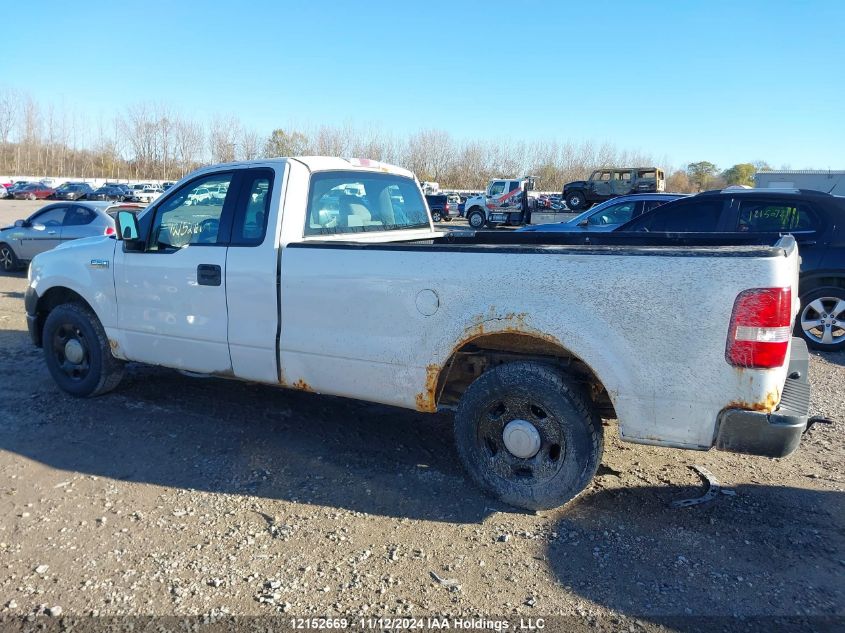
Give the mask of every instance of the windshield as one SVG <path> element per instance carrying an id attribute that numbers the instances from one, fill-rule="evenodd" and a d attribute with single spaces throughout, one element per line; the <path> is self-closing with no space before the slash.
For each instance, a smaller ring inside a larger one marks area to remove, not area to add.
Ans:
<path id="1" fill-rule="evenodd" d="M 335 172 L 318 172 L 312 176 L 308 210 L 304 235 L 320 235 L 409 229 L 430 227 L 426 205 L 415 181 L 409 178 L 396 175 L 355 171 L 339 171 Z"/>

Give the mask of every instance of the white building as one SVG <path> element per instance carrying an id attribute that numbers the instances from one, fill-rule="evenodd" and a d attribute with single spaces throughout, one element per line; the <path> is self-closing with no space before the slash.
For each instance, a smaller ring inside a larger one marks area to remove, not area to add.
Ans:
<path id="1" fill-rule="evenodd" d="M 815 190 L 838 195 L 845 195 L 845 170 L 780 170 L 758 172 L 755 176 L 755 188 L 791 188 Z"/>

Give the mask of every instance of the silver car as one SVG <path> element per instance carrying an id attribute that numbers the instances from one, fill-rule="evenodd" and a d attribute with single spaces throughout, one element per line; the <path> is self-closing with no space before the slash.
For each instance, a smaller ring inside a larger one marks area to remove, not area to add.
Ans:
<path id="1" fill-rule="evenodd" d="M 102 235 L 113 235 L 115 231 L 115 222 L 109 212 L 127 206 L 106 202 L 63 202 L 45 206 L 25 220 L 17 220 L 13 226 L 0 229 L 0 268 L 7 272 L 15 270 L 22 267 L 38 254 L 51 249 L 65 241 L 87 237 Z"/>

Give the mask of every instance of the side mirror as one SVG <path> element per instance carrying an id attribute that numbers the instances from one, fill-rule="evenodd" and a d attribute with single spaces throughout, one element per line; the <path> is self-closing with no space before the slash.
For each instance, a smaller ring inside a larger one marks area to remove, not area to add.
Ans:
<path id="1" fill-rule="evenodd" d="M 116 218 L 117 231 L 116 236 L 118 240 L 122 240 L 128 242 L 138 242 L 140 239 L 140 232 L 137 218 L 134 212 L 130 211 L 119 211 Z"/>
<path id="2" fill-rule="evenodd" d="M 585 219 L 578 222 L 577 226 L 580 227 L 587 227 L 589 224 L 588 219 Z"/>
<path id="3" fill-rule="evenodd" d="M 19 219 L 14 222 L 14 226 L 17 228 L 23 228 L 27 226 L 27 224 L 26 220 L 20 219 Z"/>

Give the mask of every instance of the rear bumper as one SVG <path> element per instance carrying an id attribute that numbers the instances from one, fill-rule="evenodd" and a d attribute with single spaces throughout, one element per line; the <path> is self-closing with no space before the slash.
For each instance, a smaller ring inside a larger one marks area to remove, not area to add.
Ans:
<path id="1" fill-rule="evenodd" d="M 809 412 L 810 388 L 808 373 L 809 357 L 806 344 L 803 339 L 793 338 L 787 379 L 785 383 L 780 403 L 774 412 L 769 413 L 739 409 L 725 409 L 719 416 L 715 447 L 720 450 L 772 457 L 785 457 L 797 449 L 807 425 Z"/>

